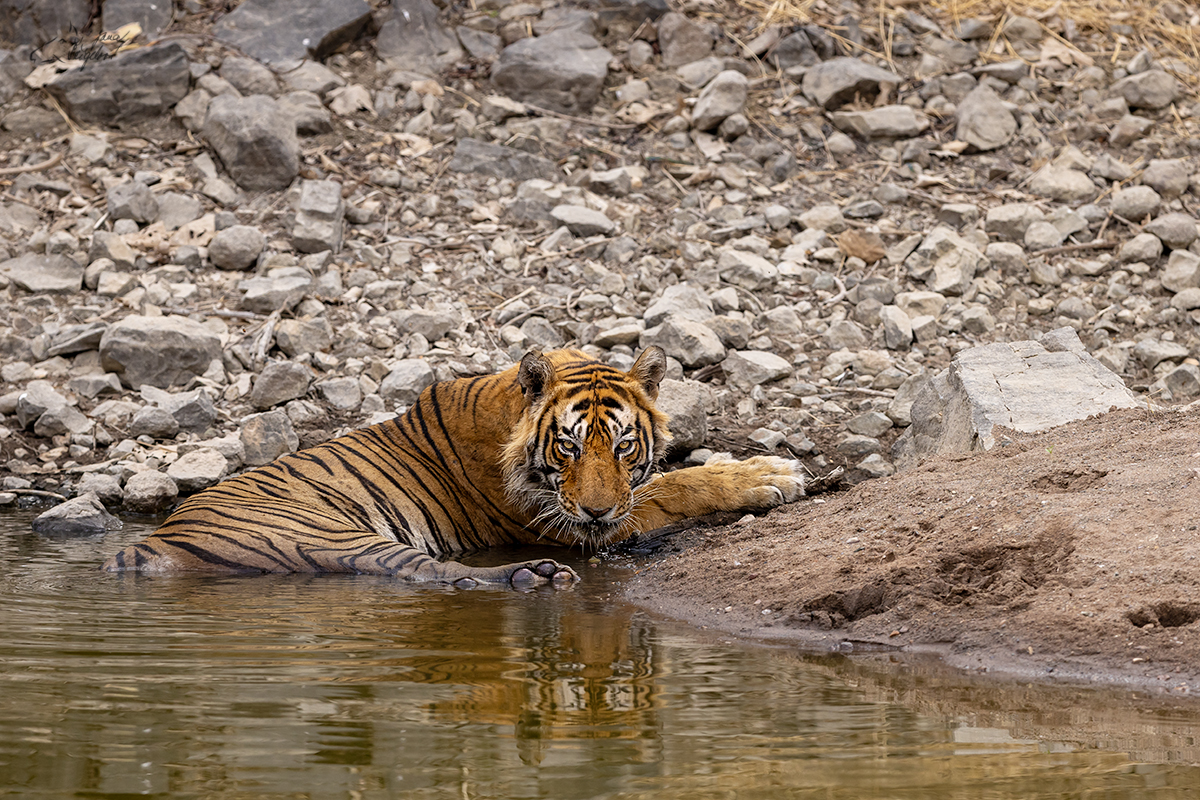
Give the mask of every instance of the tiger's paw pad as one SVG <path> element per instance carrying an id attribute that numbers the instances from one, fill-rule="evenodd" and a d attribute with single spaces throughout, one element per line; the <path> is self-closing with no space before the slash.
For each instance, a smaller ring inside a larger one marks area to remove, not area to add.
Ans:
<path id="1" fill-rule="evenodd" d="M 559 588 L 571 585 L 579 580 L 578 575 L 569 567 L 550 560 L 538 562 L 529 562 L 515 569 L 510 578 L 512 585 L 516 588 L 528 588 L 549 583 Z"/>

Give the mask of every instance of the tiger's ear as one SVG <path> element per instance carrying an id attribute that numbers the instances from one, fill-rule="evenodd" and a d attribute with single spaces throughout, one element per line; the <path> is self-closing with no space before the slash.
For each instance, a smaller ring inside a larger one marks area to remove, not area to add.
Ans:
<path id="1" fill-rule="evenodd" d="M 652 345 L 646 348 L 631 367 L 628 374 L 639 382 L 643 390 L 651 401 L 655 400 L 658 395 L 659 385 L 665 375 L 667 364 L 665 351 L 661 347 Z"/>
<path id="2" fill-rule="evenodd" d="M 526 353 L 521 360 L 518 375 L 518 380 L 527 401 L 531 405 L 542 399 L 555 378 L 555 371 L 553 366 L 540 350 L 535 349 Z"/>

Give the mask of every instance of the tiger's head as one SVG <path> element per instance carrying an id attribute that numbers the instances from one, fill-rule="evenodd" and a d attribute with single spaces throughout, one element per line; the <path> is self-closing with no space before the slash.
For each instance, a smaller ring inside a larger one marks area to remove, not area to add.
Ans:
<path id="1" fill-rule="evenodd" d="M 507 491 L 514 504 L 535 511 L 535 526 L 558 542 L 596 547 L 625 538 L 635 503 L 635 490 L 651 479 L 654 465 L 670 441 L 666 415 L 653 407 L 666 367 L 666 355 L 660 347 L 648 347 L 627 372 L 599 363 L 578 351 L 528 352 L 519 365 L 517 380 L 525 400 L 525 410 L 502 456 Z"/>

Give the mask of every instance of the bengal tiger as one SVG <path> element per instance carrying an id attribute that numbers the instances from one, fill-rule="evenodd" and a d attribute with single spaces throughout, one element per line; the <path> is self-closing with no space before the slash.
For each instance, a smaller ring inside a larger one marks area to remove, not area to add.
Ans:
<path id="1" fill-rule="evenodd" d="M 798 462 L 763 455 L 739 461 L 724 458 L 662 474 L 654 470 L 670 439 L 667 416 L 654 405 L 667 366 L 663 349 L 649 346 L 627 372 L 599 362 L 576 350 L 531 351 L 506 372 L 433 384 L 405 414 L 293 454 L 223 482 L 187 499 L 151 536 L 116 553 L 103 565 L 108 571 L 365 573 L 468 587 L 483 583 L 568 584 L 579 579 L 572 568 L 547 559 L 490 567 L 469 566 L 438 557 L 502 545 L 546 542 L 597 548 L 673 522 L 718 511 L 764 509 L 797 499 L 804 491 Z"/>

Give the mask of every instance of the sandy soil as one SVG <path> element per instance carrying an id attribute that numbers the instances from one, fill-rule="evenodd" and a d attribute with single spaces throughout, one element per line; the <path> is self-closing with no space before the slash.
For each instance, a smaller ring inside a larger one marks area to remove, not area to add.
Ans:
<path id="1" fill-rule="evenodd" d="M 862 651 L 881 648 L 938 653 L 951 665 L 974 671 L 1085 682 L 1111 683 L 1184 695 L 1200 689 L 1200 412 L 1116 412 L 1032 436 L 1013 432 L 994 451 L 933 460 L 890 478 L 864 482 L 844 492 L 811 497 L 764 515 L 716 527 L 695 526 L 642 540 L 641 564 L 626 588 L 630 598 L 648 608 L 714 630 L 762 639 L 790 640 L 803 648 Z"/>

